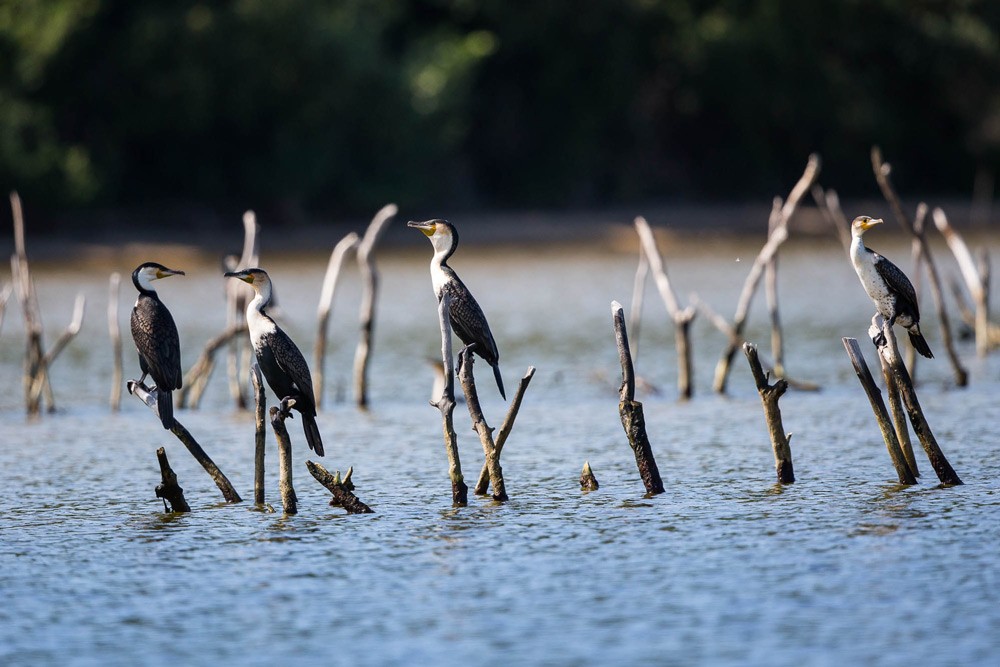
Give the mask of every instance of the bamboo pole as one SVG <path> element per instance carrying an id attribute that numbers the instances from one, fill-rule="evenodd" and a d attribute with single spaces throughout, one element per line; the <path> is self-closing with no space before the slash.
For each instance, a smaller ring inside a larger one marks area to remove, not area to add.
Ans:
<path id="1" fill-rule="evenodd" d="M 325 362 L 329 320 L 343 262 L 347 254 L 351 251 L 356 250 L 359 244 L 359 235 L 355 232 L 350 232 L 336 244 L 330 255 L 317 310 L 317 334 L 314 349 L 313 380 L 316 406 L 321 407 L 324 393 L 324 380 Z"/>
<path id="2" fill-rule="evenodd" d="M 388 204 L 378 211 L 367 229 L 357 249 L 357 260 L 362 278 L 362 298 L 359 311 L 360 335 L 354 361 L 354 386 L 357 405 L 363 409 L 368 408 L 368 386 L 367 373 L 369 358 L 373 340 L 374 315 L 379 277 L 375 262 L 375 247 L 391 219 L 398 213 L 398 207 L 394 204 Z"/>
<path id="3" fill-rule="evenodd" d="M 956 386 L 965 387 L 968 381 L 968 373 L 961 363 L 952 339 L 950 321 L 941 292 L 941 281 L 922 225 L 919 231 L 904 212 L 901 201 L 891 182 L 891 166 L 883 161 L 880 149 L 876 145 L 871 152 L 871 161 L 877 182 L 884 196 L 889 203 L 899 224 L 919 243 L 921 256 L 927 269 L 932 296 L 940 322 L 942 337 L 955 376 Z M 926 205 L 922 204 L 918 209 L 918 215 L 922 210 L 926 211 Z"/>
<path id="4" fill-rule="evenodd" d="M 683 400 L 689 400 L 693 394 L 692 380 L 692 353 L 689 336 L 690 325 L 698 311 L 692 306 L 681 309 L 663 264 L 661 256 L 651 229 L 646 219 L 639 215 L 633 222 L 640 240 L 642 251 L 653 274 L 656 285 L 667 311 L 675 325 L 675 347 L 677 354 L 678 380 L 677 378 L 679 396 Z"/>
<path id="5" fill-rule="evenodd" d="M 873 318 L 869 332 L 881 355 L 885 358 L 895 376 L 902 400 L 914 431 L 920 441 L 931 464 L 941 482 L 946 485 L 960 485 L 962 481 L 951 466 L 938 444 L 923 413 L 907 370 L 902 362 L 893 330 L 881 316 L 876 314 Z"/>
<path id="6" fill-rule="evenodd" d="M 493 429 L 487 424 L 479 402 L 473 371 L 474 359 L 472 352 L 475 343 L 464 347 L 458 354 L 458 366 L 459 376 L 474 429 L 479 436 L 484 452 L 485 463 L 489 473 L 489 483 L 493 490 L 493 500 L 500 502 L 508 501 L 502 470 L 499 460 L 499 452 L 492 435 Z"/>
<path id="7" fill-rule="evenodd" d="M 358 498 L 352 491 L 354 485 L 346 483 L 353 471 L 349 470 L 343 481 L 338 470 L 334 475 L 320 464 L 310 461 L 306 461 L 306 467 L 315 479 L 332 493 L 333 497 L 330 502 L 331 506 L 343 507 L 348 514 L 374 513 L 372 509 Z"/>
<path id="8" fill-rule="evenodd" d="M 581 472 L 580 481 L 581 489 L 585 491 L 593 491 L 599 489 L 599 483 L 590 466 L 589 461 L 585 461 Z"/>
<path id="9" fill-rule="evenodd" d="M 983 358 L 992 346 L 991 325 L 989 318 L 988 297 L 988 272 L 986 270 L 987 280 L 984 280 L 984 273 L 977 264 L 963 237 L 951 226 L 945 213 L 941 208 L 935 208 L 932 215 L 936 227 L 944 238 L 958 264 L 960 273 L 974 304 L 974 327 L 977 355 Z"/>
<path id="10" fill-rule="evenodd" d="M 752 265 L 739 298 L 732 326 L 738 336 L 742 336 L 752 300 L 766 265 L 776 254 L 780 246 L 788 237 L 788 222 L 802 198 L 815 180 L 820 170 L 820 161 L 818 155 L 812 154 L 809 158 L 803 174 L 783 203 L 780 198 L 774 198 L 769 226 L 770 232 L 766 242 Z M 731 339 L 716 366 L 713 388 L 716 393 L 725 393 L 732 361 L 740 344 Z"/>
<path id="11" fill-rule="evenodd" d="M 897 473 L 898 479 L 900 484 L 912 485 L 917 483 L 915 475 L 909 466 L 902 450 L 892 423 L 878 387 L 873 378 L 856 339 L 844 337 L 842 340 L 860 382 L 868 398 L 885 443 L 891 461 Z"/>
<path id="12" fill-rule="evenodd" d="M 265 420 L 267 415 L 266 396 L 261 372 L 258 365 L 255 361 L 251 367 L 250 375 L 255 397 L 255 420 L 254 503 L 261 506 L 266 503 L 265 492 L 265 467 L 266 445 L 266 431 Z"/>
<path id="13" fill-rule="evenodd" d="M 611 305 L 614 331 L 622 370 L 622 382 L 619 393 L 619 411 L 622 424 L 635 457 L 639 472 L 648 494 L 654 495 L 665 491 L 646 432 L 642 404 L 634 400 L 635 392 L 635 375 L 632 360 L 629 352 L 628 339 L 622 306 L 614 300 Z"/>
<path id="14" fill-rule="evenodd" d="M 467 506 L 468 489 L 462 473 L 456 435 L 453 422 L 453 414 L 456 404 L 454 393 L 454 364 L 452 350 L 452 333 L 449 316 L 450 296 L 444 292 L 438 306 L 438 316 L 441 334 L 442 350 L 443 385 L 439 396 L 430 403 L 441 411 L 444 439 L 444 443 L 449 466 L 449 477 L 451 481 L 453 506 Z"/>
<path id="15" fill-rule="evenodd" d="M 232 503 L 242 502 L 241 498 L 231 483 L 197 441 L 178 420 L 174 419 L 174 422 L 170 430 L 186 448 L 211 477 L 218 487 L 226 501 Z M 126 385 L 127 391 L 139 399 L 157 415 L 157 392 L 134 380 L 129 380 Z"/>
<path id="16" fill-rule="evenodd" d="M 120 273 L 114 271 L 109 278 L 109 298 L 107 315 L 108 319 L 109 335 L 112 347 L 112 358 L 113 364 L 111 389 L 109 401 L 110 407 L 113 412 L 121 411 L 121 391 L 123 376 L 123 349 L 119 319 L 120 285 Z"/>
<path id="17" fill-rule="evenodd" d="M 270 420 L 278 445 L 279 469 L 279 491 L 281 496 L 284 513 L 289 515 L 297 513 L 297 498 L 293 487 L 292 462 L 292 449 L 290 439 L 284 422 L 295 402 L 294 399 L 285 399 L 281 400 L 281 407 L 272 406 L 269 412 Z"/>
<path id="18" fill-rule="evenodd" d="M 155 489 L 156 496 L 164 501 L 164 511 L 168 511 L 168 502 L 170 507 L 169 511 L 180 513 L 190 512 L 191 510 L 183 495 L 183 488 L 179 486 L 176 474 L 170 466 L 164 448 L 160 447 L 156 451 L 161 474 L 161 482 Z"/>
<path id="19" fill-rule="evenodd" d="M 778 481 L 783 484 L 792 484 L 795 480 L 790 445 L 791 435 L 784 432 L 778 401 L 788 388 L 788 382 L 780 378 L 772 385 L 768 383 L 768 377 L 762 369 L 757 352 L 756 346 L 749 343 L 743 343 L 743 350 L 748 360 L 757 389 L 760 395 L 772 445 Z"/>
<path id="20" fill-rule="evenodd" d="M 515 394 L 499 430 L 495 441 L 496 455 L 498 459 L 515 421 L 526 390 L 535 372 L 535 367 L 529 366 L 524 377 L 520 381 Z M 490 478 L 488 465 L 484 463 L 474 490 L 475 495 L 484 495 L 488 493 Z"/>

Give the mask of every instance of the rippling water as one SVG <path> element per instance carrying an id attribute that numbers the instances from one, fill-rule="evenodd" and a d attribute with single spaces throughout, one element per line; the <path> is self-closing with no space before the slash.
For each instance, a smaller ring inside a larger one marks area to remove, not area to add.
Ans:
<path id="1" fill-rule="evenodd" d="M 781 288 L 789 373 L 824 386 L 819 393 L 790 392 L 780 401 L 798 482 L 778 487 L 760 405 L 743 357 L 737 357 L 727 398 L 709 393 L 712 371 L 724 339 L 701 317 L 695 323 L 696 399 L 677 403 L 671 334 L 655 290 L 649 289 L 637 371 L 661 393 L 640 393 L 666 493 L 646 499 L 617 415 L 618 368 L 608 303 L 630 300 L 634 256 L 613 251 L 460 251 L 453 264 L 478 296 L 493 324 L 508 388 L 532 364 L 538 369 L 502 459 L 511 501 L 503 506 L 475 497 L 466 508 L 452 508 L 438 412 L 427 404 L 438 335 L 424 252 L 387 251 L 380 258 L 383 280 L 371 377 L 371 412 L 358 412 L 348 400 L 358 289 L 352 274 L 337 298 L 328 363 L 328 401 L 319 418 L 331 470 L 354 466 L 358 494 L 377 513 L 347 517 L 305 471 L 300 426 L 292 423 L 299 515 L 281 515 L 274 450 L 269 451 L 268 499 L 280 512 L 258 512 L 250 501 L 227 506 L 208 477 L 144 406 L 126 395 L 121 413 L 109 413 L 110 354 L 104 319 L 107 272 L 138 263 L 128 254 L 66 270 L 38 264 L 35 275 L 51 342 L 80 288 L 91 298 L 85 329 L 53 368 L 58 412 L 29 423 L 22 414 L 20 387 L 22 336 L 15 307 L 0 330 L 0 373 L 9 389 L 0 397 L 0 664 L 461 664 L 499 660 L 504 664 L 991 664 L 1000 659 L 998 361 L 977 361 L 970 342 L 960 350 L 972 374 L 970 388 L 954 389 L 936 327 L 924 316 L 937 360 L 919 365 L 921 399 L 937 439 L 966 485 L 941 489 L 922 455 L 920 484 L 900 487 L 839 338 L 864 337 L 870 306 L 834 242 L 791 242 L 781 259 Z M 252 498 L 253 417 L 233 409 L 221 367 L 200 410 L 177 412 L 245 498 Z M 680 294 L 693 292 L 730 315 L 758 242 L 718 241 L 709 252 L 681 242 L 663 248 Z M 162 282 L 161 294 L 179 323 L 187 366 L 207 339 L 222 329 L 221 279 L 211 261 L 182 255 L 160 259 L 190 275 Z M 311 358 L 314 312 L 326 259 L 318 255 L 265 261 L 276 284 L 287 328 Z M 154 450 L 164 445 L 194 511 L 168 515 L 152 491 L 159 479 Z M 461 404 L 455 412 L 466 479 L 477 475 L 482 452 Z M 487 418 L 497 427 L 505 408 L 480 364 Z M 602 488 L 583 494 L 577 480 L 584 460 L 590 460 Z M 767 348 L 762 299 L 757 305 L 749 336 Z M 135 293 L 125 284 L 121 317 L 124 326 Z M 133 377 L 136 363 L 126 332 L 126 366 Z M 817 285 L 826 297 L 816 310 Z"/>

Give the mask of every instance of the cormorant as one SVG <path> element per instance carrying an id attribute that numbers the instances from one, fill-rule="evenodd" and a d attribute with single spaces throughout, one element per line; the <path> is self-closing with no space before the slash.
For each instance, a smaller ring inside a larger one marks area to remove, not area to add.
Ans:
<path id="1" fill-rule="evenodd" d="M 260 268 L 250 268 L 241 271 L 224 273 L 226 277 L 236 278 L 250 284 L 256 292 L 255 297 L 247 305 L 246 314 L 251 343 L 264 378 L 279 400 L 292 397 L 295 401 L 293 408 L 301 413 L 304 433 L 309 446 L 320 456 L 324 456 L 324 449 L 320 433 L 315 419 L 316 413 L 315 399 L 310 371 L 302 354 L 295 344 L 264 310 L 271 304 L 272 284 L 268 274 Z"/>
<path id="2" fill-rule="evenodd" d="M 868 216 L 859 216 L 853 221 L 851 229 L 852 237 L 850 252 L 852 263 L 868 296 L 872 299 L 878 312 L 891 325 L 898 323 L 908 331 L 910 340 L 917 352 L 928 358 L 934 357 L 919 328 L 919 311 L 915 291 L 910 281 L 898 267 L 879 254 L 867 248 L 863 243 L 862 236 L 869 228 L 882 223 L 883 219 L 873 219 Z"/>
<path id="3" fill-rule="evenodd" d="M 449 318 L 454 331 L 466 345 L 475 343 L 474 351 L 492 367 L 500 394 L 505 399 L 502 377 L 498 367 L 499 353 L 488 323 L 479 305 L 471 293 L 447 262 L 457 248 L 459 240 L 457 231 L 453 225 L 444 220 L 436 219 L 423 222 L 408 221 L 408 226 L 418 229 L 428 237 L 434 249 L 434 254 L 430 266 L 433 290 L 439 302 L 446 291 L 450 298 Z"/>
<path id="4" fill-rule="evenodd" d="M 152 286 L 152 281 L 174 275 L 184 275 L 183 271 L 169 269 L 155 262 L 148 262 L 140 265 L 132 272 L 132 280 L 139 294 L 131 314 L 131 331 L 138 354 L 142 375 L 139 381 L 141 385 L 148 373 L 155 383 L 157 391 L 157 410 L 164 428 L 169 430 L 174 424 L 173 414 L 172 390 L 182 388 L 179 337 L 175 323 L 169 311 L 161 301 Z"/>

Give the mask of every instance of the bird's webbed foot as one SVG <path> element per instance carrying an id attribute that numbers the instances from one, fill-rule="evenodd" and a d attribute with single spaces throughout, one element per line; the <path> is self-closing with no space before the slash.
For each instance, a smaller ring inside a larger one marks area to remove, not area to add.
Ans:
<path id="1" fill-rule="evenodd" d="M 875 346 L 879 348 L 885 346 L 887 342 L 884 333 L 880 329 L 873 337 L 872 335 L 872 340 Z"/>
<path id="2" fill-rule="evenodd" d="M 288 396 L 290 397 L 283 397 L 279 403 L 279 410 L 284 418 L 294 418 L 294 416 L 291 412 L 291 408 L 296 404 L 296 398 Z"/>

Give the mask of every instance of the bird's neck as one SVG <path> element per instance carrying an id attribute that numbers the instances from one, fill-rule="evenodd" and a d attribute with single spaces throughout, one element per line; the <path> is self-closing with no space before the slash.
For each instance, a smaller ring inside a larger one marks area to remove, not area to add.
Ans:
<path id="1" fill-rule="evenodd" d="M 270 303 L 270 295 L 258 292 L 252 300 L 248 303 L 246 311 L 247 324 L 252 342 L 255 348 L 259 346 L 258 343 L 261 337 L 265 334 L 274 331 L 276 327 L 275 323 L 265 311 L 266 306 Z"/>
<path id="2" fill-rule="evenodd" d="M 436 252 L 430 264 L 430 269 L 432 280 L 432 285 L 435 293 L 439 298 L 444 285 L 454 276 L 454 271 L 447 264 L 447 258 L 450 256 L 451 252 L 446 253 Z"/>
<path id="3" fill-rule="evenodd" d="M 850 249 L 850 255 L 852 260 L 855 265 L 863 261 L 870 252 L 865 246 L 861 236 L 857 235 L 852 235 L 852 239 Z"/>

